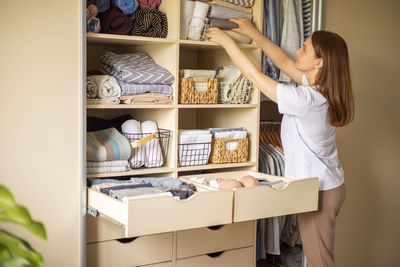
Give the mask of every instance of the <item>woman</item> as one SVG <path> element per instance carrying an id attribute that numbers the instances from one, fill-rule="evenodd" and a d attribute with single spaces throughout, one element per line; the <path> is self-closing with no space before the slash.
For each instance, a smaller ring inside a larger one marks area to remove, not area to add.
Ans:
<path id="1" fill-rule="evenodd" d="M 235 31 L 251 38 L 264 52 L 274 64 L 300 86 L 284 85 L 273 80 L 260 72 L 249 58 L 243 53 L 229 36 L 217 28 L 210 28 L 207 32 L 207 40 L 216 42 L 224 48 L 234 63 L 247 78 L 263 93 L 273 101 L 277 103 L 279 112 L 284 115 L 281 128 L 281 136 L 285 158 L 285 176 L 294 178 L 319 177 L 319 206 L 317 211 L 298 214 L 298 219 L 301 237 L 309 267 L 335 266 L 334 259 L 334 238 L 335 222 L 345 197 L 344 177 L 342 168 L 339 161 L 335 142 L 336 128 L 346 125 L 352 121 L 354 116 L 354 104 L 349 69 L 349 61 L 347 47 L 343 39 L 337 34 L 325 31 L 314 32 L 296 52 L 297 60 L 292 60 L 286 53 L 258 31 L 249 20 L 240 18 L 230 20 L 238 25 Z"/>

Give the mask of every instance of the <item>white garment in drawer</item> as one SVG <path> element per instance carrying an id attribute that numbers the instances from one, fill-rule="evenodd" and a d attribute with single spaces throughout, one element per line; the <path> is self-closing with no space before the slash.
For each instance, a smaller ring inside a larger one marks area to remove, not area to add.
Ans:
<path id="1" fill-rule="evenodd" d="M 122 202 L 103 193 L 87 188 L 87 205 L 98 211 L 102 217 L 109 219 L 125 228 L 125 237 L 137 236 L 203 227 L 224 224 L 232 223 L 232 209 L 233 191 L 222 191 L 208 190 L 198 186 L 197 193 L 187 199 L 177 200 L 168 196 L 136 199 L 132 199 L 126 202 Z"/>
<path id="2" fill-rule="evenodd" d="M 128 267 L 137 266 L 170 261 L 172 260 L 173 233 L 165 233 L 163 234 L 145 236 L 141 236 L 134 239 L 128 239 L 124 241 L 129 241 L 131 242 L 122 243 L 116 240 L 89 244 L 87 246 L 87 266 L 90 267 L 111 267 L 109 266 Z"/>
<path id="3" fill-rule="evenodd" d="M 252 247 L 245 248 L 232 250 L 222 252 L 220 255 L 205 255 L 198 256 L 181 259 L 177 259 L 177 267 L 247 267 L 254 266 L 255 257 L 254 252 L 254 248 Z"/>
<path id="4" fill-rule="evenodd" d="M 216 227 L 194 229 L 177 232 L 177 257 L 178 259 L 215 252 L 247 247 L 252 246 L 254 237 L 254 221 L 249 221 L 224 225 Z"/>
<path id="5" fill-rule="evenodd" d="M 250 187 L 234 188 L 233 222 L 238 222 L 285 215 L 317 210 L 318 206 L 318 178 L 293 179 L 284 177 L 268 175 L 260 172 L 244 171 L 238 172 L 229 172 L 197 175 L 198 179 L 204 177 L 207 182 L 216 178 L 233 179 L 239 179 L 246 175 L 250 175 L 256 178 L 265 178 L 270 181 L 282 180 L 288 184 L 283 190 L 276 190 L 266 185 Z M 181 179 L 197 184 L 189 180 L 193 176 L 182 176 Z M 209 186 L 203 186 L 207 188 L 211 190 Z"/>

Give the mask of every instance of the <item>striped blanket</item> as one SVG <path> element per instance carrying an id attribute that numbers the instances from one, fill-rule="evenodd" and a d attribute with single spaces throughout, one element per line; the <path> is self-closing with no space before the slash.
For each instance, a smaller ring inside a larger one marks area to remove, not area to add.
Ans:
<path id="1" fill-rule="evenodd" d="M 87 161 L 100 161 L 123 160 L 129 160 L 131 153 L 131 147 L 129 142 L 127 138 L 120 133 L 114 128 L 107 128 L 109 129 L 92 132 L 87 132 L 87 144 L 86 153 Z"/>

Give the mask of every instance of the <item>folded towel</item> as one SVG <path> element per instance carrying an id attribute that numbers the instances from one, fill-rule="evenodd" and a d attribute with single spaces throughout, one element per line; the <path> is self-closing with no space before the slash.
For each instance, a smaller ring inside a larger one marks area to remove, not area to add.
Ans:
<path id="1" fill-rule="evenodd" d="M 232 131 L 228 132 L 215 132 L 214 137 L 215 138 L 234 139 L 241 139 L 246 138 L 247 134 L 247 132 L 245 131 Z M 227 142 L 226 145 L 226 149 L 229 150 L 236 150 L 237 148 L 237 142 Z"/>
<path id="2" fill-rule="evenodd" d="M 122 133 L 123 133 L 125 137 L 127 137 L 130 142 L 134 142 L 143 138 L 143 135 L 142 135 L 140 122 L 133 119 L 132 119 L 125 121 L 121 126 Z M 129 161 L 131 168 L 139 168 L 143 166 L 145 162 L 145 150 L 143 146 L 138 147 L 132 148 L 131 159 L 130 157 Z"/>
<path id="3" fill-rule="evenodd" d="M 86 134 L 87 138 L 86 157 L 88 161 L 100 161 L 123 160 L 129 160 L 131 153 L 131 147 L 129 142 L 127 138 L 120 133 L 114 128 L 109 128 L 109 129 L 92 132 L 89 132 Z"/>
<path id="4" fill-rule="evenodd" d="M 86 173 L 89 174 L 107 173 L 118 172 L 124 172 L 129 170 L 129 167 L 127 166 L 109 166 L 107 167 L 87 167 L 86 169 Z"/>
<path id="5" fill-rule="evenodd" d="M 250 7 L 240 6 L 232 3 L 225 0 L 200 0 L 198 1 L 206 2 L 211 5 L 216 5 L 229 8 L 240 11 L 245 13 L 252 14 L 252 10 Z"/>
<path id="6" fill-rule="evenodd" d="M 157 9 L 148 8 L 144 8 L 138 10 L 129 17 L 132 22 L 133 28 L 132 26 L 131 35 L 136 36 L 140 36 L 162 38 L 166 38 L 168 33 L 168 27 L 167 18 L 165 14 L 161 11 Z"/>
<path id="7" fill-rule="evenodd" d="M 98 90 L 97 91 L 97 97 L 103 99 L 113 98 L 122 96 L 121 95 L 121 88 L 118 82 L 114 77 L 107 75 L 93 75 L 87 77 L 92 80 L 96 85 Z"/>
<path id="8" fill-rule="evenodd" d="M 138 4 L 137 0 L 112 0 L 112 5 L 115 6 L 116 6 L 121 9 L 122 12 L 127 15 L 130 14 L 134 13 L 138 8 Z"/>
<path id="9" fill-rule="evenodd" d="M 209 8 L 209 5 L 205 3 L 197 1 L 196 0 L 194 6 L 193 11 L 192 18 L 189 25 L 188 39 L 195 40 L 202 40 L 203 38 L 203 32 Z"/>
<path id="10" fill-rule="evenodd" d="M 86 94 L 87 98 L 92 98 L 92 99 L 96 98 L 97 94 L 97 86 L 96 84 L 91 78 L 87 77 L 86 80 Z"/>
<path id="11" fill-rule="evenodd" d="M 121 99 L 121 103 L 126 104 L 173 104 L 173 99 L 172 95 L 159 94 L 151 93 L 144 93 L 146 94 L 141 94 L 126 96 L 121 96 L 120 101 Z"/>
<path id="12" fill-rule="evenodd" d="M 158 137 L 156 138 L 144 144 L 146 153 L 145 162 L 145 166 L 148 167 L 158 167 L 162 166 L 164 162 L 161 148 Z M 152 121 L 145 121 L 141 123 L 141 128 L 144 138 L 152 133 L 156 133 L 158 132 L 158 128 L 156 122 Z"/>
<path id="13" fill-rule="evenodd" d="M 251 43 L 251 38 L 248 37 L 244 35 L 234 31 L 228 30 L 222 30 L 231 37 L 236 43 L 240 43 L 247 44 Z"/>
<path id="14" fill-rule="evenodd" d="M 181 11 L 180 30 L 180 38 L 184 40 L 187 39 L 188 34 L 189 30 L 189 27 L 193 12 L 194 6 L 194 1 L 186 0 L 181 0 Z"/>
<path id="15" fill-rule="evenodd" d="M 212 134 L 207 130 L 179 130 L 179 166 L 189 166 L 207 164 L 209 157 L 211 149 Z"/>
<path id="16" fill-rule="evenodd" d="M 252 20 L 252 15 L 248 13 L 243 12 L 233 9 L 216 5 L 210 5 L 210 9 L 208 15 L 209 18 L 229 19 L 234 18 L 247 18 L 250 20 Z"/>
<path id="17" fill-rule="evenodd" d="M 121 95 L 124 96 L 141 94 L 146 93 L 154 93 L 159 94 L 172 95 L 173 93 L 173 89 L 170 85 L 158 84 L 143 84 L 127 83 L 122 81 L 118 81 L 120 86 L 121 86 Z"/>
<path id="18" fill-rule="evenodd" d="M 208 129 L 213 136 L 214 138 L 215 133 L 218 132 L 223 132 L 240 131 L 244 131 L 244 128 L 243 127 L 240 127 L 236 128 L 208 128 L 207 131 Z"/>
<path id="19" fill-rule="evenodd" d="M 88 8 L 91 4 L 94 4 L 97 8 L 100 13 L 104 12 L 110 8 L 111 4 L 110 0 L 88 0 L 87 3 Z"/>
<path id="20" fill-rule="evenodd" d="M 165 177 L 161 178 L 152 178 L 144 177 L 142 178 L 131 178 L 131 181 L 137 183 L 142 184 L 149 183 L 154 187 L 170 188 L 179 189 L 183 182 L 182 180 L 178 179 Z"/>
<path id="21" fill-rule="evenodd" d="M 131 188 L 133 189 L 127 188 L 128 189 L 111 190 L 109 191 L 109 195 L 114 198 L 116 198 L 120 200 L 124 197 L 131 197 L 140 195 L 153 194 L 157 193 L 161 193 L 165 192 L 163 190 L 159 188 L 149 187 L 142 187 L 140 188 Z"/>
<path id="22" fill-rule="evenodd" d="M 122 35 L 129 35 L 132 29 L 132 23 L 131 21 L 118 7 L 114 6 L 107 10 L 106 12 L 99 14 L 99 16 L 101 24 L 101 33 L 117 34 Z"/>
<path id="23" fill-rule="evenodd" d="M 88 20 L 87 19 L 86 26 L 86 32 L 92 32 L 96 33 L 100 32 L 101 28 L 101 23 L 99 19 L 97 18 L 93 18 Z"/>
<path id="24" fill-rule="evenodd" d="M 101 99 L 95 98 L 97 99 L 86 99 L 86 103 L 89 105 L 104 105 L 115 104 L 119 104 L 120 102 L 120 98 L 118 97 L 111 97 L 109 98 Z"/>
<path id="25" fill-rule="evenodd" d="M 116 128 L 120 133 L 121 131 L 121 125 L 126 121 L 130 119 L 132 119 L 131 115 L 124 115 L 108 120 L 107 120 L 95 117 L 89 116 L 86 118 L 87 130 L 88 132 L 95 131 L 104 130 L 112 127 Z"/>
<path id="26" fill-rule="evenodd" d="M 96 18 L 98 14 L 98 9 L 96 5 L 94 4 L 90 4 L 87 8 L 86 21 L 88 21 L 88 20 Z"/>
<path id="27" fill-rule="evenodd" d="M 237 24 L 226 19 L 210 19 L 210 27 L 214 27 L 219 28 L 222 30 L 230 30 L 236 28 L 238 28 L 238 26 Z"/>
<path id="28" fill-rule="evenodd" d="M 97 162 L 87 161 L 86 167 L 114 167 L 129 166 L 129 164 L 127 160 L 116 160 L 114 161 L 107 161 Z"/>
<path id="29" fill-rule="evenodd" d="M 105 52 L 100 58 L 100 64 L 104 72 L 112 76 L 115 76 L 119 81 L 131 83 L 146 84 L 166 84 L 171 85 L 174 81 L 174 76 L 166 69 L 154 63 L 154 62 L 146 53 L 137 53 L 117 54 L 110 52 Z"/>
<path id="30" fill-rule="evenodd" d="M 139 6 L 141 8 L 151 8 L 155 9 L 156 8 L 160 5 L 162 0 L 138 0 Z"/>
<path id="31" fill-rule="evenodd" d="M 245 7 L 249 8 L 253 6 L 254 4 L 254 0 L 223 0 L 223 1 L 231 3 L 235 5 L 242 6 L 240 7 Z"/>

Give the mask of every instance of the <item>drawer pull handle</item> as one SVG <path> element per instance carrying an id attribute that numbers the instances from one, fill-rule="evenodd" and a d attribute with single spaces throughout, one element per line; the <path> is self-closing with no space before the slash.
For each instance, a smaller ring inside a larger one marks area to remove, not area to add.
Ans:
<path id="1" fill-rule="evenodd" d="M 131 238 L 125 238 L 117 239 L 115 240 L 121 243 L 128 243 L 132 242 L 138 238 L 139 237 L 135 237 Z"/>
<path id="2" fill-rule="evenodd" d="M 211 257 L 212 258 L 216 258 L 222 255 L 225 251 L 219 251 L 221 252 L 216 252 L 207 254 L 207 256 Z"/>
<path id="3" fill-rule="evenodd" d="M 224 226 L 222 225 L 215 225 L 217 226 L 214 226 L 206 227 L 211 230 L 218 230 L 222 228 Z"/>

